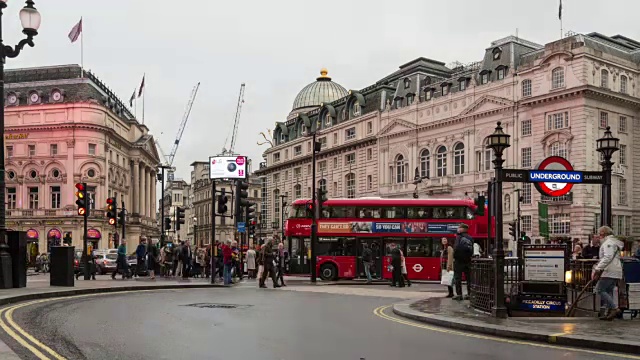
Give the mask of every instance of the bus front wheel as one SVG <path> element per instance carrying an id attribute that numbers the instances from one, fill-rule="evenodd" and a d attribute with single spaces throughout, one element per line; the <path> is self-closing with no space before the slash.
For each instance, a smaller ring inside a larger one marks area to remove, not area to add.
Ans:
<path id="1" fill-rule="evenodd" d="M 338 279 L 338 274 L 336 266 L 332 264 L 325 264 L 321 266 L 320 271 L 320 276 L 322 280 L 329 281 L 334 281 Z"/>

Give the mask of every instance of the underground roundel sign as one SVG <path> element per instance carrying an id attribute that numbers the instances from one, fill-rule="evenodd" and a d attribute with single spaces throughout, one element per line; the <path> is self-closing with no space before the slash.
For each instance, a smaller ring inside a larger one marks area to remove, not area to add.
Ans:
<path id="1" fill-rule="evenodd" d="M 538 165 L 536 169 L 529 172 L 529 181 L 533 182 L 537 190 L 544 195 L 555 197 L 566 195 L 570 192 L 574 184 L 582 182 L 582 172 L 573 171 L 573 167 L 569 161 L 562 157 L 556 156 L 552 156 L 545 159 Z"/>

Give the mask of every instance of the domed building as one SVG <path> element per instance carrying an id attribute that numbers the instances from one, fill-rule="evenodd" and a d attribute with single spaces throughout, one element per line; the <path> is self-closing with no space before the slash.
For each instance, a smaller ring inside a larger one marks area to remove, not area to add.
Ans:
<path id="1" fill-rule="evenodd" d="M 291 114 L 310 111 L 325 103 L 329 103 L 342 98 L 348 95 L 348 91 L 341 85 L 332 81 L 331 77 L 328 76 L 328 70 L 324 67 L 320 72 L 321 76 L 317 78 L 315 82 L 311 83 L 306 86 L 299 92 L 294 101 Z"/>

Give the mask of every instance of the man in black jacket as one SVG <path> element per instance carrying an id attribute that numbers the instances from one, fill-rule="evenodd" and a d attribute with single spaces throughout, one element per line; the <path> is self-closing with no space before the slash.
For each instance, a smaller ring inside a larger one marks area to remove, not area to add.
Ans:
<path id="1" fill-rule="evenodd" d="M 192 252 L 189 241 L 183 242 L 181 258 L 182 262 L 182 278 L 184 279 L 188 279 L 190 275 L 192 256 Z"/>
<path id="2" fill-rule="evenodd" d="M 457 300 L 465 300 L 469 299 L 470 287 L 470 267 L 473 254 L 473 245 L 474 243 L 472 237 L 467 233 L 468 229 L 468 225 L 464 224 L 459 224 L 458 233 L 456 237 L 454 249 L 454 263 L 453 267 L 454 271 L 454 282 L 457 295 L 452 299 Z M 463 296 L 462 287 L 462 279 L 463 273 L 466 277 L 467 283 L 467 295 Z"/>
<path id="3" fill-rule="evenodd" d="M 402 257 L 399 246 L 396 244 L 392 244 L 393 248 L 392 248 L 390 253 L 391 257 L 391 264 L 393 268 L 392 273 L 392 282 L 391 287 L 395 287 L 397 283 L 400 288 L 405 287 L 404 280 L 402 274 L 402 264 L 401 257 Z"/>

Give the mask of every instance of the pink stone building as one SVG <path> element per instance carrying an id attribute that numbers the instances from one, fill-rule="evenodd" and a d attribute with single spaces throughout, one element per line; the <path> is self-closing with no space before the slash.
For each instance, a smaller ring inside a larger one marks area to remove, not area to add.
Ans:
<path id="1" fill-rule="evenodd" d="M 640 230 L 637 213 L 640 193 L 631 190 L 640 183 L 640 176 L 635 176 L 640 144 L 638 137 L 640 94 L 638 87 L 640 43 L 619 35 L 609 37 L 597 33 L 573 35 L 542 46 L 513 36 L 492 42 L 480 61 L 466 65 L 445 66 L 442 62 L 420 58 L 401 66 L 397 71 L 360 90 L 326 92 L 322 78 L 302 89 L 287 120 L 276 124 L 273 134 L 273 146 L 264 152 L 265 161 L 258 172 L 263 178 L 263 217 L 275 220 L 280 217 L 279 196 L 287 193 L 290 198 L 311 197 L 311 141 L 305 132 L 304 121 L 310 121 L 322 145 L 317 161 L 319 187 L 325 187 L 331 197 L 411 197 L 415 192 L 421 197 L 463 198 L 486 191 L 488 182 L 493 175 L 492 154 L 485 146 L 485 139 L 501 121 L 513 144 L 506 152 L 506 168 L 532 168 L 545 157 L 557 155 L 567 158 L 579 170 L 601 170 L 595 140 L 602 136 L 606 126 L 611 126 L 613 134 L 621 139 L 621 150 L 614 155 L 613 197 L 614 231 L 622 235 L 638 235 Z M 541 197 L 532 184 L 504 184 L 504 222 L 515 220 L 518 198 L 522 197 L 522 229 L 536 242 L 543 241 L 538 228 L 538 203 L 548 203 L 550 237 L 568 237 L 585 242 L 599 225 L 600 185 L 576 185 L 571 193 L 561 198 Z M 412 183 L 416 175 L 426 178 L 417 186 Z M 298 98 L 307 99 L 303 105 L 299 104 Z"/>
<path id="2" fill-rule="evenodd" d="M 108 224 L 105 212 L 107 197 L 116 197 L 119 208 L 124 204 L 129 213 L 126 234 L 129 250 L 133 251 L 141 236 L 156 237 L 160 234 L 155 220 L 156 168 L 160 161 L 153 138 L 144 124 L 139 123 L 127 108 L 107 86 L 89 72 L 82 79 L 80 66 L 71 65 L 9 70 L 5 71 L 5 133 L 7 197 L 7 228 L 27 231 L 32 244 L 30 251 L 45 252 L 49 244 L 58 243 L 68 232 L 75 247 L 82 249 L 82 217 L 77 215 L 75 183 L 86 182 L 90 191 L 91 211 L 89 222 L 89 239 L 96 248 L 112 247 L 115 233 L 122 233 Z"/>

